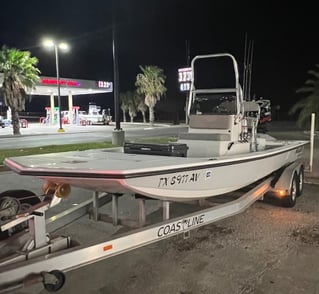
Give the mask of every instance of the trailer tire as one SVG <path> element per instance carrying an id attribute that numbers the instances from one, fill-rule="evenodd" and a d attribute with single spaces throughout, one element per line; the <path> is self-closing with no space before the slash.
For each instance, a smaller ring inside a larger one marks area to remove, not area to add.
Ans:
<path id="1" fill-rule="evenodd" d="M 283 198 L 283 206 L 292 208 L 291 207 L 295 206 L 298 192 L 298 176 L 296 172 L 295 172 L 292 178 L 290 185 L 288 194 Z"/>
<path id="2" fill-rule="evenodd" d="M 11 209 L 13 210 L 10 210 L 16 214 L 20 211 L 21 207 L 19 200 L 13 197 L 7 196 L 5 196 L 0 198 L 0 210 L 5 209 Z M 0 218 L 1 221 L 3 221 L 11 218 L 11 216 L 4 216 Z"/>
<path id="3" fill-rule="evenodd" d="M 1 193 L 0 194 L 0 203 L 5 203 L 2 201 L 4 201 L 9 198 L 14 199 L 19 203 L 19 209 L 16 213 L 24 213 L 29 208 L 33 205 L 37 204 L 37 203 L 41 202 L 40 198 L 33 193 L 32 191 L 20 189 L 16 189 L 18 190 L 8 190 Z M 28 227 L 28 221 L 21 223 L 12 228 L 10 234 L 18 233 Z M 8 231 L 6 231 L 2 233 L 0 231 L 0 240 L 7 238 L 9 236 Z"/>
<path id="4" fill-rule="evenodd" d="M 303 166 L 301 166 L 298 174 L 298 180 L 297 193 L 297 197 L 301 196 L 303 191 L 304 183 L 304 170 Z"/>
<path id="5" fill-rule="evenodd" d="M 19 200 L 21 204 L 22 203 L 27 203 L 31 205 L 34 205 L 42 201 L 40 199 L 37 195 L 36 197 L 36 194 L 29 190 L 18 189 L 16 190 L 8 190 L 1 193 L 0 194 L 0 198 L 7 196 L 15 198 Z M 27 199 L 22 199 L 25 198 Z"/>

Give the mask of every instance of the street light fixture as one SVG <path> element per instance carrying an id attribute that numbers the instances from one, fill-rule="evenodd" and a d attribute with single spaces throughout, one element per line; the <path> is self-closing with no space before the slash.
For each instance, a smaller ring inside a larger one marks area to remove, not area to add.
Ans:
<path id="1" fill-rule="evenodd" d="M 56 69 L 57 83 L 57 90 L 59 113 L 59 127 L 58 132 L 64 132 L 64 130 L 62 124 L 61 106 L 60 87 L 59 65 L 59 50 L 66 51 L 68 51 L 69 47 L 68 44 L 63 42 L 59 43 L 55 42 L 56 41 L 49 39 L 47 39 L 43 41 L 43 46 L 49 48 L 54 48 L 55 54 Z"/>

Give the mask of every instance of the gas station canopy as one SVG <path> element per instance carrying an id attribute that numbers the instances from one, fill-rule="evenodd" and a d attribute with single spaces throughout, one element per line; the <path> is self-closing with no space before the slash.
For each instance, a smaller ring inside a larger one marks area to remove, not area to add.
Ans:
<path id="1" fill-rule="evenodd" d="M 61 78 L 59 79 L 60 89 L 60 96 L 67 96 L 71 94 L 72 96 L 77 95 L 90 94 L 109 93 L 113 91 L 113 86 L 112 82 L 74 79 Z M 56 78 L 40 76 L 40 82 L 36 84 L 36 89 L 30 92 L 31 95 L 48 95 L 48 96 L 52 95 L 57 96 L 57 80 Z"/>
<path id="2" fill-rule="evenodd" d="M 77 79 L 61 78 L 59 79 L 60 89 L 60 96 L 79 95 L 89 94 L 110 93 L 113 91 L 113 83 L 106 81 L 97 81 Z M 34 89 L 27 94 L 37 95 L 58 96 L 58 86 L 57 78 L 53 77 L 41 76 L 39 81 Z M 2 75 L 4 74 L 0 73 L 0 85 L 2 85 L 3 79 Z"/>

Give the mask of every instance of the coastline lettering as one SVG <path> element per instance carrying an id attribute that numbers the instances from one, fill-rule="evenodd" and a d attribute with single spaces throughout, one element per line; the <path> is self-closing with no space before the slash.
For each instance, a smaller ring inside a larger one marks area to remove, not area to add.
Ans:
<path id="1" fill-rule="evenodd" d="M 204 223 L 204 220 L 205 214 L 200 214 L 200 215 L 189 218 L 184 219 L 173 223 L 162 226 L 158 229 L 157 235 L 160 239 L 160 237 L 168 236 L 168 235 L 184 231 L 190 229 L 190 228 L 198 226 Z"/>
<path id="2" fill-rule="evenodd" d="M 196 182 L 198 181 L 200 173 L 193 173 L 189 174 L 180 174 L 175 176 L 169 177 L 160 177 L 158 185 L 158 187 L 164 187 L 182 184 Z"/>

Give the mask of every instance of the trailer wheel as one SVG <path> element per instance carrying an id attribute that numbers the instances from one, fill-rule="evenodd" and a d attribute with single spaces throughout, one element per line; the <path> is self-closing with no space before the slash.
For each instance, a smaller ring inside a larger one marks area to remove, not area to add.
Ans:
<path id="1" fill-rule="evenodd" d="M 8 190 L 1 193 L 0 194 L 0 198 L 7 196 L 12 197 L 18 199 L 20 203 L 27 203 L 31 205 L 34 205 L 40 202 L 42 202 L 41 201 L 38 196 L 34 193 L 32 191 L 20 189 L 16 189 L 18 190 Z"/>
<path id="2" fill-rule="evenodd" d="M 292 207 L 296 204 L 296 200 L 298 192 L 298 176 L 296 172 L 295 172 L 290 185 L 288 194 L 284 197 L 283 202 L 283 206 L 288 207 Z"/>
<path id="3" fill-rule="evenodd" d="M 297 193 L 297 197 L 301 196 L 302 192 L 303 192 L 304 180 L 304 170 L 303 166 L 301 166 L 298 174 L 298 180 Z"/>
<path id="4" fill-rule="evenodd" d="M 12 205 L 13 203 L 16 208 L 17 209 L 16 214 L 25 212 L 26 211 L 33 205 L 37 204 L 37 203 L 41 202 L 40 198 L 34 194 L 32 191 L 20 189 L 18 190 L 8 190 L 1 193 L 0 194 L 0 208 L 8 205 L 8 200 L 9 198 Z M 19 232 L 27 228 L 28 226 L 28 222 L 26 221 L 15 226 L 10 229 L 10 233 L 11 235 L 15 233 Z M 9 236 L 7 231 L 6 231 L 1 234 L 0 235 L 0 240 L 4 239 Z"/>
<path id="5" fill-rule="evenodd" d="M 52 272 L 46 273 L 43 274 L 44 278 L 43 283 L 44 288 L 49 292 L 56 292 L 60 290 L 63 286 L 65 282 L 65 277 L 64 273 L 58 270 L 53 270 Z M 49 279 L 46 278 L 50 277 L 49 278 Z"/>
<path id="6" fill-rule="evenodd" d="M 0 210 L 10 209 L 10 211 L 9 215 L 7 215 L 0 217 L 0 220 L 3 221 L 7 220 L 13 217 L 13 214 L 17 214 L 19 211 L 21 206 L 19 201 L 15 198 L 7 196 L 5 196 L 0 198 Z"/>

